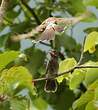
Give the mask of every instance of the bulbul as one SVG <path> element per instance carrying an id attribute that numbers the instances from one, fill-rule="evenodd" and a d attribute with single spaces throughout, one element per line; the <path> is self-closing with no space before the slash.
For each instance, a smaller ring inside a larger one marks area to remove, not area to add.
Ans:
<path id="1" fill-rule="evenodd" d="M 41 23 L 43 24 L 39 25 L 36 29 L 37 32 L 42 33 L 38 36 L 40 37 L 36 39 L 38 40 L 42 40 L 40 41 L 47 40 L 54 40 L 55 36 L 56 31 L 57 32 L 61 32 L 64 31 L 64 28 L 70 26 L 68 25 L 73 25 L 77 23 L 85 17 L 83 14 L 82 16 L 70 18 L 61 18 L 51 17 L 47 19 L 43 22 Z"/>
<path id="2" fill-rule="evenodd" d="M 59 66 L 58 61 L 58 55 L 56 51 L 52 51 L 50 54 L 51 56 L 50 60 L 47 65 L 46 72 L 46 77 L 47 79 L 45 84 L 44 89 L 46 92 L 51 93 L 52 91 L 52 93 L 56 92 L 57 88 L 57 83 L 56 79 L 52 79 L 51 77 L 56 76 L 58 73 Z M 48 79 L 49 78 L 51 79 Z"/>
<path id="3" fill-rule="evenodd" d="M 89 12 L 87 12 L 81 15 L 81 16 L 69 18 L 62 18 L 50 17 L 46 19 L 46 20 L 41 23 L 43 24 L 41 24 L 34 29 L 33 29 L 29 32 L 25 34 L 17 35 L 13 37 L 12 38 L 13 41 L 18 41 L 22 39 L 28 38 L 32 38 L 31 37 L 38 41 L 40 40 L 44 41 L 42 40 L 54 40 L 55 36 L 56 31 L 57 32 L 61 32 L 64 31 L 64 28 L 69 25 L 71 25 L 69 24 L 73 25 L 86 18 L 92 14 Z"/>
<path id="4" fill-rule="evenodd" d="M 57 31 L 58 32 L 62 32 L 64 29 L 64 27 L 59 25 L 59 24 L 61 21 L 61 19 L 59 18 L 52 17 L 47 19 L 41 24 L 41 25 L 36 28 L 36 29 L 38 32 L 42 32 L 40 36 L 37 40 L 42 40 L 40 41 L 47 40 L 54 40 L 55 36 L 55 32 Z"/>

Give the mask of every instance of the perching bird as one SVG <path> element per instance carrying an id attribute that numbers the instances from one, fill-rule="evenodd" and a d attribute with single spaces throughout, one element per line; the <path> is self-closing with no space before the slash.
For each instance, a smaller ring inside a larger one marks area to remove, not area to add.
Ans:
<path id="1" fill-rule="evenodd" d="M 69 24 L 73 25 L 86 18 L 92 14 L 89 12 L 87 12 L 81 15 L 82 16 L 67 18 L 60 18 L 52 17 L 48 18 L 44 21 L 41 23 L 43 24 L 41 24 L 34 29 L 33 29 L 29 32 L 25 34 L 22 34 L 14 36 L 12 38 L 13 41 L 18 41 L 22 39 L 31 38 L 31 37 L 38 41 L 40 40 L 44 41 L 42 40 L 54 40 L 55 36 L 56 31 L 57 32 L 61 32 L 64 31 L 64 28 L 69 25 L 71 25 Z"/>
<path id="2" fill-rule="evenodd" d="M 50 78 L 46 80 L 45 87 L 44 85 L 44 90 L 49 93 L 52 92 L 52 93 L 56 92 L 57 88 L 57 83 L 56 79 L 52 79 L 52 78 L 49 77 L 52 77 L 57 75 L 58 73 L 59 66 L 58 61 L 58 53 L 55 51 L 53 51 L 50 53 L 51 57 L 51 58 L 47 65 L 46 72 L 46 78 L 48 78 Z"/>
<path id="3" fill-rule="evenodd" d="M 43 22 L 42 23 L 42 24 L 37 27 L 36 30 L 36 31 L 42 33 L 38 36 L 40 37 L 36 39 L 38 40 L 42 40 L 40 41 L 47 40 L 54 40 L 55 36 L 56 31 L 57 32 L 61 32 L 64 31 L 65 26 L 66 28 L 70 25 L 73 25 L 77 23 L 81 20 L 85 18 L 84 17 L 88 16 L 84 14 L 82 16 L 70 18 L 61 18 L 51 17 L 47 19 Z"/>
<path id="4" fill-rule="evenodd" d="M 37 40 L 43 40 L 41 41 L 46 40 L 54 40 L 56 30 L 58 32 L 62 32 L 64 30 L 64 26 L 60 26 L 59 24 L 63 18 L 58 18 L 52 17 L 47 19 L 41 24 L 41 25 L 36 28 L 36 29 L 38 32 L 42 32 L 40 36 Z"/>

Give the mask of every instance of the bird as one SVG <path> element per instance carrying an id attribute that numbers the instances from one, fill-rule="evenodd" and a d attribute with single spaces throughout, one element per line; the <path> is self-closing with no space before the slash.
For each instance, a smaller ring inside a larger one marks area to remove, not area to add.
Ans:
<path id="1" fill-rule="evenodd" d="M 44 21 L 43 21 L 41 25 L 37 26 L 36 31 L 40 33 L 41 33 L 37 39 L 38 41 L 41 40 L 41 41 L 48 40 L 48 41 L 56 39 L 55 38 L 55 33 L 58 32 L 63 32 L 65 29 L 66 28 L 71 25 L 73 25 L 77 23 L 82 20 L 88 16 L 89 16 L 90 13 L 88 12 L 86 12 L 80 16 L 77 17 L 65 18 L 50 17 L 48 18 Z"/>
<path id="2" fill-rule="evenodd" d="M 51 56 L 50 60 L 47 64 L 46 71 L 46 77 L 47 79 L 45 84 L 44 89 L 47 93 L 53 93 L 57 91 L 57 80 L 53 78 L 50 78 L 56 76 L 57 76 L 59 67 L 58 60 L 58 53 L 54 50 L 50 52 L 50 56 Z"/>
<path id="3" fill-rule="evenodd" d="M 47 19 L 41 24 L 41 25 L 36 28 L 36 29 L 38 32 L 42 32 L 40 36 L 37 40 L 42 40 L 40 41 L 47 40 L 54 40 L 55 36 L 55 32 L 60 32 L 64 31 L 64 26 L 60 26 L 59 23 L 62 22 L 63 18 L 61 19 L 62 18 L 51 17 Z"/>
<path id="4" fill-rule="evenodd" d="M 12 36 L 12 40 L 14 41 L 18 41 L 22 39 L 31 38 L 32 38 L 36 41 L 40 41 L 41 39 L 41 41 L 48 40 L 46 41 L 54 40 L 55 38 L 55 33 L 58 32 L 63 32 L 66 26 L 67 28 L 69 25 L 73 25 L 81 21 L 82 20 L 83 20 L 91 15 L 92 14 L 88 11 L 86 12 L 81 15 L 76 17 L 66 18 L 51 17 L 50 17 L 46 19 L 39 25 L 33 29 L 29 32 L 24 34 L 20 34 L 18 35 Z"/>

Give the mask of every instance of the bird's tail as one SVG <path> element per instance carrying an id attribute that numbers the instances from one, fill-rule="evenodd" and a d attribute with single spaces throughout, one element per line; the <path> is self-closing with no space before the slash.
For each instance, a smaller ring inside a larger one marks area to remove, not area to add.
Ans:
<path id="1" fill-rule="evenodd" d="M 56 79 L 48 79 L 48 81 L 47 79 L 44 87 L 44 90 L 48 93 L 53 93 L 57 91 L 57 83 Z"/>

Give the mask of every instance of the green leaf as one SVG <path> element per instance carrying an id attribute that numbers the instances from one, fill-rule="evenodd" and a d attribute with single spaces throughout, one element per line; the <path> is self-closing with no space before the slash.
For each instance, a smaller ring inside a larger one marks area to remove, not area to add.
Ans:
<path id="1" fill-rule="evenodd" d="M 73 0 L 67 0 L 67 1 L 63 0 L 62 1 L 60 0 L 62 2 L 59 5 L 62 5 L 63 7 L 66 9 L 65 7 L 67 7 L 67 10 L 70 14 L 72 14 L 72 15 L 76 15 L 77 13 L 81 13 L 84 12 L 86 7 L 85 7 L 85 5 L 84 5 L 82 0 L 76 0 L 76 2 L 73 1 Z M 64 6 L 66 6 L 64 7 Z M 64 5 L 64 6 L 63 5 Z M 62 8 L 62 7 L 61 8 Z"/>
<path id="2" fill-rule="evenodd" d="M 79 107 L 78 108 L 77 110 L 85 110 L 85 105 L 83 105 Z"/>
<path id="3" fill-rule="evenodd" d="M 97 88 L 95 90 L 95 95 L 94 100 L 94 104 L 97 110 L 98 108 L 98 85 Z"/>
<path id="4" fill-rule="evenodd" d="M 79 69 L 75 70 L 72 74 L 72 75 L 69 85 L 70 89 L 76 89 L 83 80 L 84 80 L 85 76 L 85 71 L 81 69 Z"/>
<path id="5" fill-rule="evenodd" d="M 17 12 L 13 10 L 9 10 L 11 11 L 7 11 L 6 16 L 5 15 L 6 19 L 7 19 L 11 21 L 15 19 L 20 13 L 20 10 Z"/>
<path id="6" fill-rule="evenodd" d="M 18 51 L 6 51 L 8 52 L 1 53 L 0 56 L 0 69 L 1 71 L 4 67 L 5 68 L 6 65 L 14 60 L 18 57 L 19 53 Z"/>
<path id="7" fill-rule="evenodd" d="M 55 42 L 56 49 L 62 48 L 60 47 L 63 46 L 66 50 L 70 50 L 70 51 L 75 49 L 76 45 L 76 41 L 71 37 L 66 34 L 66 32 L 61 32 L 63 33 L 56 33 Z M 70 44 L 71 44 L 71 45 L 70 46 Z"/>
<path id="8" fill-rule="evenodd" d="M 95 31 L 97 31 L 98 33 L 98 27 L 89 27 L 85 29 L 84 32 L 89 33 Z"/>
<path id="9" fill-rule="evenodd" d="M 50 10 L 49 8 L 50 8 L 48 3 L 47 7 L 44 5 L 40 5 L 36 11 L 37 15 L 39 15 L 40 21 L 43 21 L 48 18 L 50 13 L 49 14 Z M 52 3 L 52 5 L 53 5 L 53 4 Z"/>
<path id="10" fill-rule="evenodd" d="M 95 106 L 94 105 L 94 101 L 90 101 L 86 106 L 85 110 L 96 110 Z"/>
<path id="11" fill-rule="evenodd" d="M 87 6 L 96 6 L 98 9 L 98 0 L 83 0 L 84 5 Z"/>
<path id="12" fill-rule="evenodd" d="M 8 38 L 8 33 L 5 35 L 0 36 L 0 47 L 3 47 L 5 44 Z"/>
<path id="13" fill-rule="evenodd" d="M 98 101 L 98 85 L 96 86 L 96 88 L 95 88 L 95 100 Z M 98 80 L 97 81 L 98 82 Z M 98 84 L 98 83 L 97 84 Z M 97 106 L 98 107 L 98 106 Z"/>
<path id="14" fill-rule="evenodd" d="M 94 91 L 88 91 L 86 92 L 78 99 L 73 103 L 73 110 L 77 110 L 76 109 L 83 106 L 92 100 L 93 100 L 94 96 Z"/>
<path id="15" fill-rule="evenodd" d="M 71 4 L 72 11 L 71 9 L 71 11 L 75 13 L 76 15 L 76 13 L 80 13 L 85 11 L 85 7 L 82 1 L 80 0 L 76 0 L 76 2 L 72 1 L 74 0 L 69 0 L 69 4 Z"/>
<path id="16" fill-rule="evenodd" d="M 23 90 L 23 89 L 27 89 L 28 93 L 32 94 L 30 95 L 35 95 L 34 86 L 32 83 L 32 76 L 29 72 L 25 67 L 20 66 L 18 67 L 13 67 L 11 68 L 7 71 L 5 71 L 5 75 L 3 71 L 1 78 L 3 80 L 0 82 L 5 82 L 4 85 L 5 86 L 5 90 L 6 94 L 13 96 L 13 95 L 17 94 Z"/>
<path id="17" fill-rule="evenodd" d="M 26 50 L 25 51 L 29 61 L 26 66 L 30 71 L 30 72 L 34 74 L 39 71 L 40 67 L 42 67 L 44 63 L 45 55 L 46 55 L 45 52 L 41 51 L 41 50 L 34 47 L 32 47 Z"/>
<path id="18" fill-rule="evenodd" d="M 70 69 L 76 65 L 77 63 L 75 59 L 73 58 L 68 58 L 60 62 L 59 67 L 59 71 L 60 73 Z"/>
<path id="19" fill-rule="evenodd" d="M 28 26 L 29 28 L 33 25 L 29 22 L 31 21 L 24 21 L 24 22 L 12 25 L 11 28 L 12 32 L 19 33 L 27 32 L 25 31 L 28 30 Z"/>
<path id="20" fill-rule="evenodd" d="M 20 42 L 13 42 L 10 37 L 11 35 L 11 33 L 9 34 L 10 36 L 9 35 L 5 43 L 4 48 L 7 50 L 13 50 L 18 51 L 20 48 Z"/>
<path id="21" fill-rule="evenodd" d="M 89 17 L 86 18 L 81 21 L 85 22 L 89 22 L 87 23 L 92 22 L 93 22 L 97 20 L 97 18 L 95 14 L 94 13 L 87 11 L 89 12 L 85 12 L 87 13 Z"/>
<path id="22" fill-rule="evenodd" d="M 87 69 L 86 70 L 86 74 L 84 82 L 86 86 L 88 86 L 96 80 L 98 79 L 98 68 L 89 68 Z M 95 66 L 98 65 L 98 62 L 94 62 L 90 61 L 84 65 L 89 65 L 87 66 L 92 65 L 94 66 L 95 64 Z"/>
<path id="23" fill-rule="evenodd" d="M 69 110 L 69 109 L 72 105 L 72 104 L 75 99 L 75 97 L 73 91 L 72 91 L 68 88 L 66 87 L 68 86 L 64 86 L 66 84 L 65 83 L 64 81 L 63 83 L 64 85 L 63 85 L 60 84 L 59 88 L 60 86 L 59 91 L 59 92 L 57 92 L 56 97 L 55 95 L 50 97 L 52 97 L 50 100 L 52 99 L 56 101 L 54 103 L 53 101 L 54 107 L 55 105 L 54 110 Z M 60 95 L 57 95 L 59 93 Z M 59 102 L 58 100 L 59 98 Z"/>
<path id="24" fill-rule="evenodd" d="M 88 90 L 95 90 L 98 86 L 98 80 L 95 80 L 92 84 L 88 86 Z"/>
<path id="25" fill-rule="evenodd" d="M 49 107 L 48 106 L 47 102 L 43 99 L 39 97 L 40 98 L 35 99 L 33 103 L 38 110 L 45 110 Z"/>
<path id="26" fill-rule="evenodd" d="M 96 48 L 95 50 L 95 47 L 98 43 L 98 32 L 94 31 L 89 34 L 88 35 L 85 42 L 84 48 L 84 52 L 89 51 L 89 53 L 91 53 L 95 52 Z"/>
<path id="27" fill-rule="evenodd" d="M 13 110 L 27 110 L 28 108 L 28 104 L 27 100 L 22 99 L 18 99 L 14 98 L 10 100 L 10 108 Z"/>
<path id="28" fill-rule="evenodd" d="M 0 110 L 10 110 L 10 102 L 8 101 L 2 101 L 4 102 L 0 102 Z"/>
<path id="29" fill-rule="evenodd" d="M 29 18 L 33 17 L 32 16 L 32 12 L 31 12 L 29 8 L 28 10 L 28 5 L 24 6 L 26 5 L 23 3 L 19 0 L 18 0 L 19 3 L 22 8 L 23 11 L 26 17 L 27 16 Z M 26 2 L 27 2 L 27 1 L 26 0 Z"/>
<path id="30" fill-rule="evenodd" d="M 3 23 L 2 26 L 0 28 L 0 32 L 1 32 L 5 29 L 5 25 Z M 0 36 L 1 36 L 1 35 L 0 34 Z"/>
<path id="31" fill-rule="evenodd" d="M 75 59 L 73 58 L 68 58 L 60 62 L 59 67 L 59 73 L 61 73 L 70 69 L 76 65 L 77 63 Z M 57 80 L 60 84 L 62 81 L 66 76 L 67 75 L 65 75 L 58 77 Z"/>

